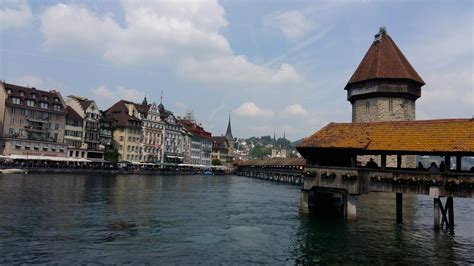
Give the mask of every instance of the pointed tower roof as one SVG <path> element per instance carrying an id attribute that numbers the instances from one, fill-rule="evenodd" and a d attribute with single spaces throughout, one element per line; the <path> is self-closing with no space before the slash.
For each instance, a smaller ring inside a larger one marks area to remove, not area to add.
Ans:
<path id="1" fill-rule="evenodd" d="M 385 28 L 381 26 L 379 33 L 375 35 L 375 39 L 356 70 L 349 81 L 345 88 L 347 90 L 351 84 L 374 79 L 403 79 L 415 81 L 421 85 L 425 84 L 424 82 L 391 38 L 387 33 Z"/>
<path id="2" fill-rule="evenodd" d="M 229 117 L 227 129 L 226 131 L 225 138 L 229 140 L 233 140 L 232 132 L 231 127 L 231 116 L 229 112 Z"/>

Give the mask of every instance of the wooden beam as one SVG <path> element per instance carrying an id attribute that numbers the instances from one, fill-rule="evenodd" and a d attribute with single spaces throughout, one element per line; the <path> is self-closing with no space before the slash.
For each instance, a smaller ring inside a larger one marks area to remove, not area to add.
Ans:
<path id="1" fill-rule="evenodd" d="M 382 154 L 381 157 L 381 169 L 386 169 L 386 154 Z"/>
<path id="2" fill-rule="evenodd" d="M 396 218 L 397 224 L 402 224 L 403 222 L 403 194 L 401 193 L 396 193 Z"/>
<path id="3" fill-rule="evenodd" d="M 399 154 L 397 154 L 397 168 L 399 168 L 400 170 L 402 163 L 402 156 Z"/>
<path id="4" fill-rule="evenodd" d="M 449 171 L 451 167 L 451 157 L 449 155 L 445 155 L 444 157 L 444 161 L 445 167 L 444 172 L 449 172 Z"/>
<path id="5" fill-rule="evenodd" d="M 453 228 L 454 226 L 454 210 L 453 197 L 448 197 L 446 203 L 446 208 L 448 211 L 448 215 L 449 227 Z"/>
<path id="6" fill-rule="evenodd" d="M 440 199 L 438 198 L 434 198 L 434 204 L 433 208 L 434 214 L 434 229 L 436 230 L 440 229 Z"/>
<path id="7" fill-rule="evenodd" d="M 461 171 L 462 169 L 462 156 L 458 155 L 456 157 L 456 169 L 457 171 Z"/>

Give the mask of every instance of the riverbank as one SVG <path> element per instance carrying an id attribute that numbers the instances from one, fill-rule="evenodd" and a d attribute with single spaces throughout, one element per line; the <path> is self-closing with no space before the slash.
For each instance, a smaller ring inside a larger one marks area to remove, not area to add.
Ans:
<path id="1" fill-rule="evenodd" d="M 189 171 L 185 171 L 177 170 L 179 171 L 163 170 L 159 170 L 139 169 L 141 170 L 133 169 L 88 169 L 74 168 L 70 169 L 66 168 L 21 168 L 20 170 L 26 171 L 29 174 L 46 174 L 50 173 L 57 174 L 102 174 L 113 175 L 117 174 L 124 175 L 158 175 L 162 176 L 173 175 L 203 175 L 203 172 Z M 227 175 L 232 173 L 220 172 L 214 172 L 213 175 Z M 0 169 L 0 174 L 4 169 Z"/>

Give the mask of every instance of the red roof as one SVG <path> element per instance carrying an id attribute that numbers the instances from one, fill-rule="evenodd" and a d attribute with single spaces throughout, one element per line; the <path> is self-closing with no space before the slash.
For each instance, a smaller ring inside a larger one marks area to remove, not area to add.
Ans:
<path id="1" fill-rule="evenodd" d="M 431 153 L 455 153 L 474 154 L 474 119 L 445 119 L 443 120 L 392 121 L 384 122 L 356 123 L 330 123 L 320 130 L 304 140 L 297 148 L 301 153 L 301 150 L 306 148 L 323 149 L 350 149 L 368 151 L 377 151 L 407 152 L 420 154 Z"/>
<path id="2" fill-rule="evenodd" d="M 211 134 L 210 132 L 205 131 L 203 127 L 199 125 L 192 121 L 185 119 L 181 119 L 183 120 L 179 120 L 180 124 L 184 127 L 194 135 L 203 138 L 211 140 L 212 139 Z"/>
<path id="3" fill-rule="evenodd" d="M 407 59 L 384 29 L 381 29 L 376 38 L 365 55 L 361 62 L 349 81 L 345 88 L 347 90 L 349 85 L 354 83 L 376 79 L 407 79 L 412 80 L 422 85 L 426 84 L 411 65 Z"/>

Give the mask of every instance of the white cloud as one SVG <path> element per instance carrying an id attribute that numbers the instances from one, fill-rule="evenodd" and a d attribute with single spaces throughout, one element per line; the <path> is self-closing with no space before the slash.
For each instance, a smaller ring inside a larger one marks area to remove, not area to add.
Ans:
<path id="1" fill-rule="evenodd" d="M 302 12 L 295 10 L 288 10 L 290 11 L 278 12 L 269 15 L 265 17 L 263 22 L 264 26 L 269 27 L 276 28 L 280 30 L 288 40 L 295 40 L 300 38 L 306 34 L 313 29 L 314 25 Z"/>
<path id="2" fill-rule="evenodd" d="M 1 4 L 0 15 L 0 31 L 12 29 L 16 29 L 23 28 L 29 26 L 32 22 L 33 18 L 30 7 L 26 1 L 27 0 L 2 0 Z"/>
<path id="3" fill-rule="evenodd" d="M 103 45 L 108 46 L 110 41 L 117 36 L 120 30 L 110 14 L 101 18 L 90 12 L 86 9 L 78 6 L 62 4 L 61 3 L 48 8 L 41 14 L 41 28 L 44 39 L 43 43 L 44 47 L 51 50 L 64 48 L 81 49 L 93 48 L 98 49 Z"/>
<path id="4" fill-rule="evenodd" d="M 16 84 L 29 87 L 35 87 L 39 89 L 48 89 L 46 88 L 42 88 L 44 87 L 46 82 L 45 81 L 42 77 L 34 75 L 27 75 L 19 77 L 13 79 L 13 82 Z"/>
<path id="5" fill-rule="evenodd" d="M 187 77 L 200 82 L 210 82 L 216 84 L 229 84 L 232 86 L 238 86 L 255 87 L 265 85 L 270 85 L 279 86 L 288 83 L 299 83 L 302 79 L 291 65 L 286 64 L 282 64 L 278 70 L 274 70 L 250 63 L 244 56 L 227 56 L 225 57 L 218 57 L 211 60 L 201 61 L 192 58 L 183 61 L 178 70 L 178 75 L 182 77 Z"/>
<path id="6" fill-rule="evenodd" d="M 308 112 L 302 105 L 298 104 L 294 104 L 286 107 L 284 111 L 284 114 L 292 116 L 304 116 L 308 115 Z"/>
<path id="7" fill-rule="evenodd" d="M 301 78 L 292 66 L 284 63 L 277 68 L 272 68 L 258 65 L 251 62 L 244 56 L 234 54 L 226 38 L 219 32 L 228 25 L 225 15 L 225 10 L 216 0 L 204 1 L 191 1 L 178 3 L 170 1 L 131 1 L 125 0 L 122 5 L 125 18 L 125 26 L 119 25 L 110 14 L 101 15 L 95 14 L 85 8 L 74 5 L 59 4 L 48 8 L 41 14 L 42 28 L 45 48 L 51 51 L 58 49 L 85 49 L 118 66 L 135 66 L 144 64 L 161 65 L 166 65 L 175 69 L 178 76 L 187 80 L 198 81 L 210 85 L 232 84 L 236 82 L 245 87 L 257 87 L 270 84 L 284 84 L 300 82 Z"/>
<path id="8" fill-rule="evenodd" d="M 103 85 L 101 85 L 91 91 L 94 99 L 102 109 L 106 109 L 110 107 L 114 103 L 119 100 L 124 99 L 129 101 L 136 102 L 140 103 L 143 99 L 145 94 L 138 90 L 131 88 L 119 87 L 115 89 L 110 89 Z"/>
<path id="9" fill-rule="evenodd" d="M 269 109 L 265 109 L 261 108 L 258 106 L 253 102 L 245 102 L 235 110 L 235 114 L 238 116 L 245 117 L 269 117 L 273 116 L 273 112 Z"/>
<path id="10" fill-rule="evenodd" d="M 457 72 L 439 73 L 435 75 L 433 74 L 426 76 L 425 81 L 428 84 L 422 88 L 422 96 L 417 102 L 417 108 L 421 114 L 420 118 L 425 119 L 442 118 L 447 116 L 463 117 L 461 118 L 472 117 L 474 114 L 474 89 L 473 91 L 474 77 L 471 71 L 461 71 Z M 450 112 L 447 114 L 446 110 Z"/>

